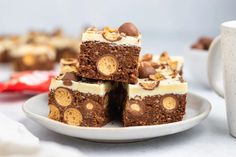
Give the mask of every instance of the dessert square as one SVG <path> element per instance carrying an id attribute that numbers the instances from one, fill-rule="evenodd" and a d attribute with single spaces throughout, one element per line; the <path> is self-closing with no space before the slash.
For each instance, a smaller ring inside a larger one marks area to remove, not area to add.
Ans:
<path id="1" fill-rule="evenodd" d="M 54 67 L 54 61 L 56 56 L 55 51 L 51 46 L 44 45 L 28 44 L 24 44 L 26 45 L 21 45 L 14 48 L 10 54 L 12 61 L 13 66 L 16 71 L 36 70 L 52 70 Z"/>
<path id="2" fill-rule="evenodd" d="M 127 97 L 123 107 L 123 122 L 124 126 L 130 126 L 149 125 L 162 124 L 174 122 L 182 120 L 185 113 L 186 104 L 187 88 L 187 82 L 185 82 L 181 74 L 182 68 L 183 59 L 180 57 L 174 57 L 170 58 L 167 53 L 163 53 L 160 57 L 153 57 L 147 61 L 141 61 L 139 69 L 140 73 L 140 77 L 137 84 L 128 84 L 126 88 L 127 92 Z M 173 61 L 176 66 L 173 66 Z M 153 63 L 159 63 L 154 65 Z M 158 60 L 154 59 L 158 58 Z"/>
<path id="3" fill-rule="evenodd" d="M 66 36 L 65 35 L 63 31 L 59 29 L 58 29 L 51 33 L 31 31 L 28 35 L 28 41 L 29 43 L 44 44 L 53 46 L 56 52 L 56 61 L 58 62 L 63 58 L 77 58 L 78 56 L 79 51 L 80 43 L 79 39 L 74 38 Z"/>
<path id="4" fill-rule="evenodd" d="M 0 36 L 0 62 L 7 63 L 5 62 L 9 62 L 11 61 L 11 57 L 10 54 L 13 48 L 19 45 L 19 44 L 23 44 L 25 42 L 25 38 L 24 37 L 16 36 Z"/>
<path id="5" fill-rule="evenodd" d="M 79 61 L 79 68 L 78 75 L 85 78 L 101 80 L 110 80 L 118 82 L 133 83 L 137 83 L 138 71 L 138 63 L 139 55 L 141 48 L 141 35 L 137 29 L 133 24 L 129 23 L 125 23 L 118 28 L 120 29 L 113 29 L 106 27 L 102 30 L 98 30 L 95 28 L 90 28 L 85 31 L 82 36 L 82 43 L 80 48 Z"/>
<path id="6" fill-rule="evenodd" d="M 109 110 L 109 93 L 111 90 L 111 83 L 107 82 L 96 81 L 92 82 L 84 80 L 78 80 L 74 72 L 68 72 L 56 78 L 52 79 L 50 87 L 49 98 L 49 103 L 48 103 L 50 110 L 48 117 L 55 120 L 71 125 L 79 126 L 92 127 L 100 127 L 106 124 L 110 121 Z"/>

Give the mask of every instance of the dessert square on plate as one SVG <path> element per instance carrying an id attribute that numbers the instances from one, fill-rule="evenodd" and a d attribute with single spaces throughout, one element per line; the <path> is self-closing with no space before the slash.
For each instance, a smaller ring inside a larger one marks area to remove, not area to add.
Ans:
<path id="1" fill-rule="evenodd" d="M 143 61 L 141 61 L 139 69 L 141 78 L 139 79 L 137 84 L 128 84 L 126 88 L 127 88 L 127 96 L 126 101 L 124 105 L 123 112 L 123 120 L 124 126 L 150 125 L 169 123 L 179 121 L 181 121 L 185 113 L 187 90 L 187 83 L 183 80 L 182 75 L 182 67 L 183 59 L 180 57 L 174 57 L 170 58 L 166 52 L 159 56 L 155 56 L 147 60 L 147 55 L 145 56 Z M 153 68 L 152 63 L 157 63 Z M 155 59 L 158 58 L 158 60 Z"/>
<path id="2" fill-rule="evenodd" d="M 120 82 L 133 83 L 137 83 L 138 71 L 138 61 L 139 55 L 141 48 L 141 35 L 138 30 L 133 24 L 129 23 L 125 23 L 118 28 L 120 29 L 112 29 L 108 27 L 103 28 L 103 30 L 98 30 L 95 28 L 90 28 L 85 31 L 82 36 L 82 42 L 79 57 L 79 68 L 78 75 L 82 77 L 93 79 L 104 80 L 110 80 Z"/>
<path id="3" fill-rule="evenodd" d="M 76 59 L 61 59 L 61 74 L 53 79 L 52 80 L 50 86 L 49 96 L 49 100 L 48 104 L 50 109 L 49 118 L 66 123 L 71 125 L 82 126 L 96 127 L 100 127 L 106 124 L 110 121 L 109 111 L 109 94 L 112 88 L 109 82 L 96 81 L 92 81 L 80 78 L 76 76 Z"/>

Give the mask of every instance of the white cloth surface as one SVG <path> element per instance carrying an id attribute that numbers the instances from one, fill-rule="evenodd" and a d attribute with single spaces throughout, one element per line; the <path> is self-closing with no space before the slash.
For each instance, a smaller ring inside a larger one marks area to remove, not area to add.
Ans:
<path id="1" fill-rule="evenodd" d="M 63 157 L 67 156 L 72 157 L 77 157 L 82 156 L 81 152 L 73 148 L 60 145 L 55 143 L 49 142 L 39 142 L 39 139 L 26 129 L 25 126 L 18 122 L 10 119 L 4 115 L 5 114 L 0 113 L 0 156 L 3 157 L 55 157 L 53 156 L 59 157 Z"/>

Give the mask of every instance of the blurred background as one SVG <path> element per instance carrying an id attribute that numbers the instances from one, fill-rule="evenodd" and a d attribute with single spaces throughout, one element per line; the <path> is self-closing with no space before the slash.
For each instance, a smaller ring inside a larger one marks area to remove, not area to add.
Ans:
<path id="1" fill-rule="evenodd" d="M 164 50 L 168 50 L 172 54 L 182 54 L 184 47 L 195 40 L 200 36 L 205 35 L 213 37 L 217 36 L 219 33 L 219 25 L 224 21 L 235 19 L 236 15 L 235 7 L 236 5 L 236 0 L 213 0 L 209 1 L 203 0 L 180 0 L 176 1 L 170 0 L 114 0 L 110 1 L 106 0 L 99 0 L 95 1 L 89 0 L 84 1 L 80 0 L 24 0 L 17 1 L 15 0 L 0 0 L 0 34 L 11 34 L 13 33 L 22 34 L 32 29 L 49 31 L 55 28 L 59 27 L 64 29 L 66 33 L 74 36 L 78 36 L 82 28 L 87 25 L 104 26 L 108 25 L 114 27 L 119 27 L 123 22 L 130 21 L 137 25 L 143 36 L 143 50 L 158 53 Z"/>

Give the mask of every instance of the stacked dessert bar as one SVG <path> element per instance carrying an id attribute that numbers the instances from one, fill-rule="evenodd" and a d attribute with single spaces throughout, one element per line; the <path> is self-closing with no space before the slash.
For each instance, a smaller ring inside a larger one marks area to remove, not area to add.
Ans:
<path id="1" fill-rule="evenodd" d="M 113 119 L 118 117 L 124 126 L 154 125 L 174 122 L 182 120 L 185 112 L 187 89 L 187 84 L 182 77 L 183 57 L 170 57 L 166 51 L 160 55 L 152 56 L 152 54 L 147 54 L 140 58 L 141 42 L 141 35 L 137 28 L 131 23 L 125 23 L 117 29 L 106 27 L 101 30 L 94 28 L 89 28 L 83 33 L 82 42 L 78 59 L 67 59 L 61 60 L 61 66 L 60 75 L 54 78 L 51 83 L 49 95 L 49 118 L 72 125 L 80 126 L 99 127 L 103 126 Z"/>
<path id="2" fill-rule="evenodd" d="M 61 66 L 60 75 L 51 81 L 49 97 L 49 107 L 50 109 L 49 118 L 63 122 L 71 125 L 100 127 L 104 125 L 109 121 L 108 102 L 108 97 L 111 90 L 111 85 L 109 82 L 95 81 L 90 81 L 82 79 L 76 76 L 77 72 L 77 59 L 61 59 Z"/>

